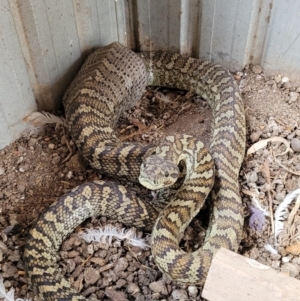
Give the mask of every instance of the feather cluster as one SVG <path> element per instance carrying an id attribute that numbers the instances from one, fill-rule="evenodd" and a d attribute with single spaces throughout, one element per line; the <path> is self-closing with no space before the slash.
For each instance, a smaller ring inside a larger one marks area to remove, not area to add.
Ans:
<path id="1" fill-rule="evenodd" d="M 249 221 L 249 227 L 259 232 L 262 232 L 265 224 L 266 222 L 266 216 L 269 216 L 269 212 L 268 212 L 263 208 L 262 207 L 259 202 L 255 197 L 252 197 L 252 205 L 250 206 L 251 214 Z"/>
<path id="2" fill-rule="evenodd" d="M 135 233 L 132 229 L 126 230 L 125 229 L 125 228 L 120 229 L 112 226 L 113 225 L 107 225 L 103 228 L 89 229 L 85 230 L 85 232 L 81 232 L 79 236 L 81 237 L 88 242 L 95 241 L 101 242 L 106 244 L 111 245 L 113 237 L 114 238 L 118 240 L 125 240 L 125 239 L 133 246 L 139 247 L 143 249 L 150 246 L 146 244 L 144 239 L 140 238 L 137 237 Z"/>
<path id="3" fill-rule="evenodd" d="M 2 276 L 0 274 L 0 296 L 1 300 L 3 297 L 3 301 L 30 301 L 27 299 L 23 299 L 19 298 L 15 299 L 14 296 L 14 290 L 12 287 L 7 293 L 4 285 Z"/>
<path id="4" fill-rule="evenodd" d="M 288 194 L 282 202 L 277 208 L 274 215 L 275 219 L 275 240 L 279 234 L 279 233 L 283 231 L 284 225 L 283 220 L 287 218 L 288 210 L 287 208 L 292 201 L 300 194 L 300 189 L 298 189 Z"/>

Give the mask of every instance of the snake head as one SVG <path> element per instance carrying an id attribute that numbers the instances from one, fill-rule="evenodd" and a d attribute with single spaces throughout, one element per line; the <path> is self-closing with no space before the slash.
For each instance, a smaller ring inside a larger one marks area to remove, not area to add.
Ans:
<path id="1" fill-rule="evenodd" d="M 179 174 L 179 169 L 177 165 L 172 162 L 160 157 L 156 155 L 151 155 L 145 159 L 141 166 L 139 180 L 140 184 L 147 188 L 151 190 L 155 190 L 168 187 L 173 185 L 177 181 Z"/>

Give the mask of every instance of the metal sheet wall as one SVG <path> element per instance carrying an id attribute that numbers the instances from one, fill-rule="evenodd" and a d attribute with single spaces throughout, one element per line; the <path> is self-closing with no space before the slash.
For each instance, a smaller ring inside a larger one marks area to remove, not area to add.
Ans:
<path id="1" fill-rule="evenodd" d="M 60 108 L 62 94 L 87 55 L 95 48 L 117 40 L 133 49 L 145 51 L 157 49 L 175 51 L 218 62 L 232 70 L 242 69 L 246 63 L 260 64 L 266 73 L 273 74 L 281 73 L 291 78 L 294 83 L 300 84 L 300 38 L 300 20 L 299 16 L 300 2 L 296 0 L 281 1 L 277 0 L 155 0 L 2 0 L 0 4 L 0 81 L 0 149 L 11 142 L 26 128 L 26 124 L 22 121 L 23 117 L 35 110 L 52 110 Z"/>

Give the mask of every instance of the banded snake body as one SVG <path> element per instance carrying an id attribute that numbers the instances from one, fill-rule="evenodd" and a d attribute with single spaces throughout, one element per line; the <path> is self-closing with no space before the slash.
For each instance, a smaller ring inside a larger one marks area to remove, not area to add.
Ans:
<path id="1" fill-rule="evenodd" d="M 121 113 L 133 106 L 140 98 L 146 86 L 162 86 L 191 91 L 202 97 L 211 106 L 213 113 L 211 142 L 209 148 L 215 167 L 215 180 L 212 191 L 213 206 L 210 224 L 203 246 L 194 253 L 184 253 L 178 246 L 178 237 L 198 211 L 208 191 L 202 185 L 211 186 L 212 170 L 207 168 L 210 164 L 205 151 L 196 140 L 188 136 L 168 137 L 167 143 L 179 144 L 177 149 L 190 148 L 194 153 L 189 158 L 192 168 L 191 173 L 178 194 L 160 214 L 148 203 L 140 200 L 123 186 L 110 181 L 97 181 L 80 185 L 62 197 L 50 207 L 31 230 L 29 234 L 23 257 L 27 275 L 31 284 L 42 300 L 73 301 L 86 299 L 73 289 L 68 281 L 60 274 L 56 260 L 56 254 L 63 240 L 81 223 L 90 216 L 106 215 L 116 217 L 126 225 L 133 226 L 149 231 L 153 229 L 152 238 L 152 251 L 159 268 L 177 282 L 199 285 L 203 285 L 214 254 L 222 247 L 237 251 L 241 238 L 243 223 L 242 207 L 238 181 L 239 170 L 243 159 L 245 144 L 245 120 L 243 104 L 238 87 L 230 73 L 222 67 L 210 62 L 166 52 L 135 53 L 118 43 L 114 42 L 93 52 L 87 59 L 66 92 L 63 99 L 68 127 L 74 141 L 81 152 L 93 168 L 104 174 L 127 178 L 131 181 L 138 181 L 141 164 L 157 151 L 154 147 L 137 144 L 120 142 L 113 129 Z M 197 166 L 203 159 L 205 167 L 199 171 Z"/>

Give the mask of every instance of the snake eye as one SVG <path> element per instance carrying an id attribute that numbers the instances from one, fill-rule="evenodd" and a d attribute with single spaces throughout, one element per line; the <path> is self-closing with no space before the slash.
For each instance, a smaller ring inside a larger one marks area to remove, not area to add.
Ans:
<path id="1" fill-rule="evenodd" d="M 165 177 L 168 177 L 169 176 L 169 172 L 167 170 L 165 173 Z"/>

